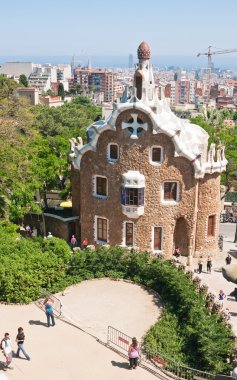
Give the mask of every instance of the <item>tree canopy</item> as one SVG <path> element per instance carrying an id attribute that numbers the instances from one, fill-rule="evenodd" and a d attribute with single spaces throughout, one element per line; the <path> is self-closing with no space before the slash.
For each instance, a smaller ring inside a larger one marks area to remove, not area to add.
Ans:
<path id="1" fill-rule="evenodd" d="M 24 87 L 28 87 L 28 81 L 26 75 L 22 74 L 21 74 L 19 78 L 19 83 L 23 85 Z"/>
<path id="2" fill-rule="evenodd" d="M 225 172 L 222 173 L 221 178 L 222 184 L 226 186 L 227 192 L 232 188 L 237 188 L 237 156 L 236 152 L 237 142 L 237 125 L 233 128 L 229 128 L 225 126 L 224 121 L 227 118 L 234 118 L 237 112 L 226 110 L 222 110 L 209 114 L 208 120 L 205 120 L 203 116 L 198 116 L 194 118 L 191 118 L 191 122 L 197 124 L 207 131 L 209 135 L 209 144 L 212 143 L 221 144 L 225 145 L 225 155 L 228 161 L 228 164 Z"/>
<path id="3" fill-rule="evenodd" d="M 90 100 L 75 97 L 73 101 L 57 108 L 40 105 L 30 106 L 26 100 L 15 96 L 14 91 L 18 84 L 14 81 L 0 75 L 0 138 L 1 142 L 0 159 L 0 217 L 17 221 L 21 219 L 26 212 L 40 210 L 34 201 L 35 191 L 39 189 L 43 199 L 46 192 L 55 188 L 62 177 L 67 178 L 71 177 L 68 168 L 69 138 L 80 136 L 85 140 L 87 127 L 101 116 L 101 109 L 91 104 Z M 64 192 L 65 197 L 68 192 Z"/>

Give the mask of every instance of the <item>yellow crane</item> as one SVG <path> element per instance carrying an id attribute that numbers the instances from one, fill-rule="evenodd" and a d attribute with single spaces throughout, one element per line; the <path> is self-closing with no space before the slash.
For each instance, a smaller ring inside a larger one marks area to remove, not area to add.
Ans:
<path id="1" fill-rule="evenodd" d="M 210 46 L 206 49 L 208 50 L 201 53 L 198 53 L 197 56 L 198 57 L 202 55 L 206 55 L 208 58 L 208 79 L 209 89 L 210 87 L 211 76 L 212 62 L 212 55 L 222 54 L 231 53 L 237 52 L 237 49 L 233 49 L 219 50 L 213 51 L 211 50 L 211 46 Z"/>

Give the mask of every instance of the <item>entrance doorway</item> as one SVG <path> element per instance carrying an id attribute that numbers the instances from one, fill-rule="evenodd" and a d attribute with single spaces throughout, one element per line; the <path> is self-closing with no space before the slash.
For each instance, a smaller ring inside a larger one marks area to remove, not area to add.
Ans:
<path id="1" fill-rule="evenodd" d="M 181 255 L 186 256 L 188 256 L 188 249 L 189 243 L 188 232 L 188 228 L 186 219 L 183 217 L 181 217 L 176 220 L 176 224 L 175 226 L 173 239 L 174 243 L 174 248 L 180 247 Z"/>

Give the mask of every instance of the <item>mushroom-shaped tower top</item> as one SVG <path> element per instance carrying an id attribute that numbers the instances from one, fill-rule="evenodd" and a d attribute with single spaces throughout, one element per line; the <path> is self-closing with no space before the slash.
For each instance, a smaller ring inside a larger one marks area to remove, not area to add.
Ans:
<path id="1" fill-rule="evenodd" d="M 149 45 L 148 46 L 147 42 L 143 41 L 139 46 L 137 51 L 138 55 L 138 59 L 150 59 L 151 55 L 151 51 Z"/>

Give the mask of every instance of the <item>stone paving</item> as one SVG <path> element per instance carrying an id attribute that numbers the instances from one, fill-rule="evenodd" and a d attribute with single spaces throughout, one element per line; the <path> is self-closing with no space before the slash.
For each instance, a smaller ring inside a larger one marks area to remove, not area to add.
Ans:
<path id="1" fill-rule="evenodd" d="M 26 336 L 25 348 L 32 358 L 30 362 L 24 359 L 13 358 L 14 369 L 3 374 L 10 380 L 109 380 L 149 380 L 154 379 L 154 375 L 140 367 L 136 370 L 128 371 L 128 360 L 122 357 L 99 342 L 89 334 L 98 336 L 106 343 L 107 324 L 110 324 L 131 336 L 141 337 L 150 326 L 155 323 L 160 313 L 156 296 L 136 285 L 126 282 L 105 280 L 85 281 L 74 287 L 69 288 L 64 297 L 60 296 L 63 306 L 63 313 L 90 334 L 56 319 L 56 326 L 47 328 L 45 314 L 35 304 L 25 305 L 6 305 L 0 304 L 1 335 L 8 331 L 12 339 L 13 347 L 16 351 L 15 337 L 19 326 L 23 326 Z M 0 351 L 0 360 L 4 359 Z M 0 380 L 3 373 L 0 369 Z"/>

